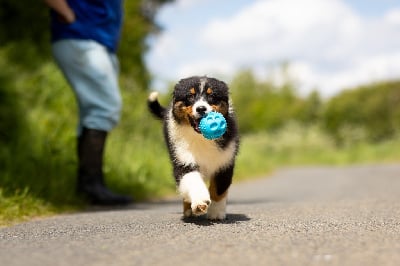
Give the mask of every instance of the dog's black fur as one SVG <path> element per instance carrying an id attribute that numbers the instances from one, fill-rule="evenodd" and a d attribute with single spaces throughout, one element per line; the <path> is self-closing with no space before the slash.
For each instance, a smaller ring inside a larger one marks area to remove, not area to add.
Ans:
<path id="1" fill-rule="evenodd" d="M 235 116 L 229 95 L 228 86 L 223 82 L 214 78 L 196 76 L 183 79 L 175 86 L 171 103 L 168 108 L 161 106 L 157 99 L 157 94 L 153 93 L 149 96 L 148 105 L 150 110 L 155 116 L 163 121 L 164 136 L 173 166 L 174 175 L 178 188 L 184 199 L 184 216 L 207 214 L 210 219 L 224 219 L 227 190 L 231 184 L 237 152 L 239 147 L 239 135 Z M 199 123 L 202 117 L 210 111 L 220 112 L 225 117 L 227 124 L 227 129 L 223 136 L 214 140 L 207 140 L 200 134 Z M 204 184 L 199 183 L 198 188 L 191 183 L 198 182 L 199 176 L 203 180 L 210 180 L 210 185 L 208 192 L 208 198 L 203 188 Z M 207 208 L 211 202 L 210 210 Z"/>

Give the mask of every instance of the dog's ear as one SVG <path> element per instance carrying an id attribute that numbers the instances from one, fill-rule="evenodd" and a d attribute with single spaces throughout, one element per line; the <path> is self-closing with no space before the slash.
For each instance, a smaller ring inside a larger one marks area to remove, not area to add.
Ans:
<path id="1" fill-rule="evenodd" d="M 172 94 L 174 102 L 182 99 L 185 97 L 184 91 L 185 83 L 180 80 L 175 86 Z"/>

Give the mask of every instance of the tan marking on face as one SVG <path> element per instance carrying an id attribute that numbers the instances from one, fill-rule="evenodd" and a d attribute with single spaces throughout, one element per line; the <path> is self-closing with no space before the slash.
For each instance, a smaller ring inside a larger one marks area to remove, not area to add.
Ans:
<path id="1" fill-rule="evenodd" d="M 228 190 L 227 190 L 220 195 L 218 195 L 216 187 L 216 184 L 214 179 L 211 179 L 209 188 L 210 196 L 211 200 L 214 201 L 218 202 L 225 198 L 227 195 Z"/>
<path id="2" fill-rule="evenodd" d="M 197 94 L 196 93 L 195 88 L 191 87 L 193 88 L 190 88 L 190 93 L 193 95 Z"/>
<path id="3" fill-rule="evenodd" d="M 190 124 L 189 117 L 193 117 L 192 108 L 192 106 L 185 106 L 183 102 L 181 101 L 177 102 L 176 102 L 173 107 L 173 112 L 178 122 L 183 123 Z"/>
<path id="4" fill-rule="evenodd" d="M 214 91 L 210 88 L 208 88 L 206 92 L 208 95 L 212 94 L 213 92 Z"/>

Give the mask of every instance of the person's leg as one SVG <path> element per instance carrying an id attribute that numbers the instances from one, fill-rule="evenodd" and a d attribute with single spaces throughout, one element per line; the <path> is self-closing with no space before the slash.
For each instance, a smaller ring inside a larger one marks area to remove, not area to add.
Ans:
<path id="1" fill-rule="evenodd" d="M 72 40 L 63 40 L 53 44 L 53 54 L 60 68 L 73 89 L 76 96 L 79 108 L 78 139 L 78 152 L 79 166 L 77 188 L 79 192 L 85 194 L 92 203 L 101 204 L 125 204 L 131 201 L 130 197 L 117 195 L 108 190 L 105 186 L 104 182 L 102 169 L 104 148 L 106 140 L 107 134 L 119 121 L 121 106 L 121 100 L 118 83 L 118 63 L 114 54 L 110 54 L 103 46 L 92 41 Z"/>
<path id="2" fill-rule="evenodd" d="M 91 129 L 84 127 L 78 139 L 78 152 L 79 164 L 78 169 L 77 192 L 80 194 L 85 196 L 92 204 L 107 205 L 114 205 L 127 204 L 131 202 L 132 198 L 128 196 L 115 194 L 107 188 L 105 184 L 102 170 L 103 160 L 103 154 L 107 133 L 106 131 Z"/>
<path id="3" fill-rule="evenodd" d="M 115 55 L 108 52 L 105 47 L 93 41 L 79 40 L 62 40 L 53 44 L 53 54 L 56 61 L 68 81 L 73 89 L 77 99 L 79 107 L 79 113 L 78 136 L 84 127 L 106 131 L 110 131 L 119 122 L 121 107 L 121 99 L 118 82 L 118 62 Z"/>

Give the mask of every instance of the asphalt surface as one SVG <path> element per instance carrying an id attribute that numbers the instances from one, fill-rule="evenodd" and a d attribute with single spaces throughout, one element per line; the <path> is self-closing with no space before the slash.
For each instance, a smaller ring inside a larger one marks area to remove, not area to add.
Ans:
<path id="1" fill-rule="evenodd" d="M 227 221 L 211 222 L 202 217 L 196 219 L 182 220 L 180 201 L 176 199 L 155 203 L 136 204 L 121 210 L 93 210 L 83 213 L 59 216 L 25 223 L 0 230 L 0 265 L 187 265 L 400 265 L 400 165 L 359 166 L 332 168 L 303 168 L 283 169 L 264 179 L 233 185 L 229 197 Z"/>

